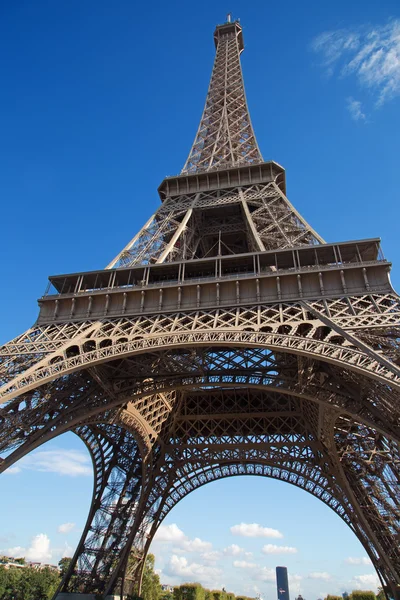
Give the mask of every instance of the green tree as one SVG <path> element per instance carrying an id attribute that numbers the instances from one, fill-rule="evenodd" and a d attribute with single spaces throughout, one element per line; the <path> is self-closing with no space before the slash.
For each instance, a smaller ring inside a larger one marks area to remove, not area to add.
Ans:
<path id="1" fill-rule="evenodd" d="M 372 591 L 354 590 L 350 595 L 350 599 L 348 600 L 376 600 L 376 596 L 374 592 Z"/>
<path id="2" fill-rule="evenodd" d="M 173 600 L 254 600 L 253 598 L 241 597 L 236 598 L 235 594 L 226 591 L 225 589 L 221 590 L 209 590 L 204 588 L 198 583 L 186 583 L 174 588 Z"/>
<path id="3" fill-rule="evenodd" d="M 164 590 L 166 591 L 161 591 L 160 598 L 160 600 L 174 600 L 174 594 L 168 590 Z"/>
<path id="4" fill-rule="evenodd" d="M 211 594 L 212 596 L 212 600 L 227 600 L 227 598 L 228 594 L 224 591 L 218 590 L 212 590 Z"/>
<path id="5" fill-rule="evenodd" d="M 27 567 L 23 568 L 18 568 L 12 567 L 8 569 L 0 566 L 0 600 L 47 600 L 51 599 L 56 590 L 60 580 L 58 572 L 48 568 L 41 569 L 39 570 Z"/>
<path id="6" fill-rule="evenodd" d="M 0 598 L 3 598 L 5 594 L 6 590 L 6 570 L 4 566 L 0 566 Z"/>
<path id="7" fill-rule="evenodd" d="M 386 596 L 384 591 L 382 587 L 379 587 L 377 591 L 377 592 L 376 596 L 377 600 L 386 600 Z"/>
<path id="8" fill-rule="evenodd" d="M 145 600 L 159 600 L 161 593 L 161 588 L 159 576 L 155 573 L 154 568 L 155 562 L 155 558 L 153 554 L 148 554 L 145 560 L 143 571 L 142 584 L 141 597 Z"/>
<path id="9" fill-rule="evenodd" d="M 60 581 L 60 577 L 59 572 L 49 568 L 45 568 L 35 572 L 36 576 L 33 581 L 35 593 L 33 600 L 46 600 L 51 599 L 54 595 L 58 586 Z"/>
<path id="10" fill-rule="evenodd" d="M 4 566 L 1 570 L 2 572 L 1 576 L 2 580 L 0 586 L 2 591 L 1 600 L 10 600 L 14 598 L 18 600 L 18 591 L 21 574 L 22 569 L 13 568 L 5 569 Z"/>
<path id="11" fill-rule="evenodd" d="M 68 557 L 64 557 L 59 560 L 58 565 L 60 569 L 60 573 L 61 577 L 64 577 L 69 567 L 72 560 L 72 558 Z"/>
<path id="12" fill-rule="evenodd" d="M 174 590 L 173 594 L 174 600 L 182 600 L 182 598 L 181 591 L 179 586 L 175 587 L 174 586 Z M 210 598 L 206 599 L 209 600 L 210 600 Z"/>
<path id="13" fill-rule="evenodd" d="M 187 583 L 179 586 L 179 600 L 205 600 L 205 594 L 206 590 L 198 583 Z M 174 591 L 174 598 L 175 596 L 175 589 Z"/>

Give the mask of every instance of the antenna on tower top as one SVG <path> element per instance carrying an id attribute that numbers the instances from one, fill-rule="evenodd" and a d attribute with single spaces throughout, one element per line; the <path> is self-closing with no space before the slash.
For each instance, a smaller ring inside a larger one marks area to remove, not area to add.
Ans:
<path id="1" fill-rule="evenodd" d="M 227 16 L 227 22 L 230 23 L 231 21 L 231 13 L 228 13 Z"/>

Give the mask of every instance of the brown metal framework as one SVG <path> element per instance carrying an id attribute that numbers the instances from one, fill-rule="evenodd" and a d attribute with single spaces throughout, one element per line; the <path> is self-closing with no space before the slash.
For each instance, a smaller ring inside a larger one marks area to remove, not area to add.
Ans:
<path id="1" fill-rule="evenodd" d="M 164 180 L 159 189 L 162 206 L 104 271 L 50 277 L 49 291 L 39 300 L 40 314 L 35 326 L 0 349 L 0 448 L 9 453 L 0 465 L 1 472 L 40 445 L 66 431 L 73 431 L 86 443 L 94 464 L 94 490 L 89 517 L 69 570 L 58 592 L 61 599 L 81 594 L 104 595 L 140 584 L 144 558 L 159 524 L 180 499 L 200 486 L 223 477 L 250 474 L 277 478 L 304 489 L 330 506 L 354 531 L 374 565 L 388 595 L 400 599 L 400 446 L 400 371 L 399 364 L 400 302 L 389 281 L 390 264 L 382 256 L 378 239 L 326 244 L 287 200 L 284 169 L 276 163 L 262 161 L 247 110 L 239 57 L 243 47 L 241 25 L 229 22 L 215 28 L 216 61 L 200 126 L 182 174 Z"/>

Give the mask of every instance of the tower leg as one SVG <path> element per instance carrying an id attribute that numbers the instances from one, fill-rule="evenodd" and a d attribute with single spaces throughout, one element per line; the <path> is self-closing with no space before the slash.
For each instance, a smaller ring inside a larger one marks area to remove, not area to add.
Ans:
<path id="1" fill-rule="evenodd" d="M 371 428 L 342 417 L 337 421 L 335 439 L 338 460 L 336 466 L 339 478 L 343 481 L 343 487 L 354 509 L 355 521 L 358 525 L 358 537 L 367 550 L 381 580 L 387 595 L 398 600 L 400 591 L 400 525 L 398 517 L 398 508 L 400 504 L 400 447 L 396 442 L 378 433 Z"/>
<path id="2" fill-rule="evenodd" d="M 81 427 L 76 431 L 89 448 L 92 456 L 95 474 L 93 499 L 89 516 L 78 547 L 55 598 L 73 597 L 64 594 L 80 594 L 76 597 L 89 598 L 104 594 L 107 598 L 107 589 L 112 578 L 116 583 L 121 567 L 120 558 L 129 543 L 133 530 L 141 529 L 142 521 L 139 516 L 142 505 L 143 483 L 143 460 L 138 446 L 132 434 L 118 425 L 94 425 Z"/>

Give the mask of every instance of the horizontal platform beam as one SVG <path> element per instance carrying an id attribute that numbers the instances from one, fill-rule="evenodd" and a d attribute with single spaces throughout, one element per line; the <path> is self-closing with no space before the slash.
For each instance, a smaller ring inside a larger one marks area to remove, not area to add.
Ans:
<path id="1" fill-rule="evenodd" d="M 46 296 L 39 300 L 40 311 L 38 323 L 48 323 L 81 320 L 96 320 L 104 318 L 174 312 L 275 303 L 359 295 L 367 293 L 392 293 L 392 289 L 389 278 L 389 263 L 376 261 L 375 262 L 344 265 L 340 268 L 335 265 L 311 268 L 301 268 L 278 272 L 270 269 L 250 274 L 234 274 L 224 277 L 217 273 L 212 277 L 182 282 L 167 282 L 154 285 L 125 287 Z"/>
<path id="2" fill-rule="evenodd" d="M 274 161 L 270 161 L 223 169 L 213 170 L 192 174 L 186 174 L 175 176 L 165 178 L 158 188 L 158 192 L 162 201 L 169 197 L 172 197 L 190 193 L 206 192 L 218 189 L 225 189 L 233 187 L 271 182 L 275 180 L 282 192 L 286 195 L 286 190 L 285 169 L 280 165 Z"/>
<path id="3" fill-rule="evenodd" d="M 144 264 L 126 268 L 111 269 L 50 276 L 48 289 L 44 295 L 65 294 L 114 288 L 123 286 L 154 285 L 175 281 L 183 282 L 216 275 L 225 276 L 246 273 L 250 274 L 265 271 L 283 272 L 295 269 L 352 265 L 374 261 L 385 262 L 380 246 L 379 237 L 369 239 L 311 246 L 302 246 L 286 249 L 220 256 L 182 261 L 165 262 L 161 264 Z"/>

